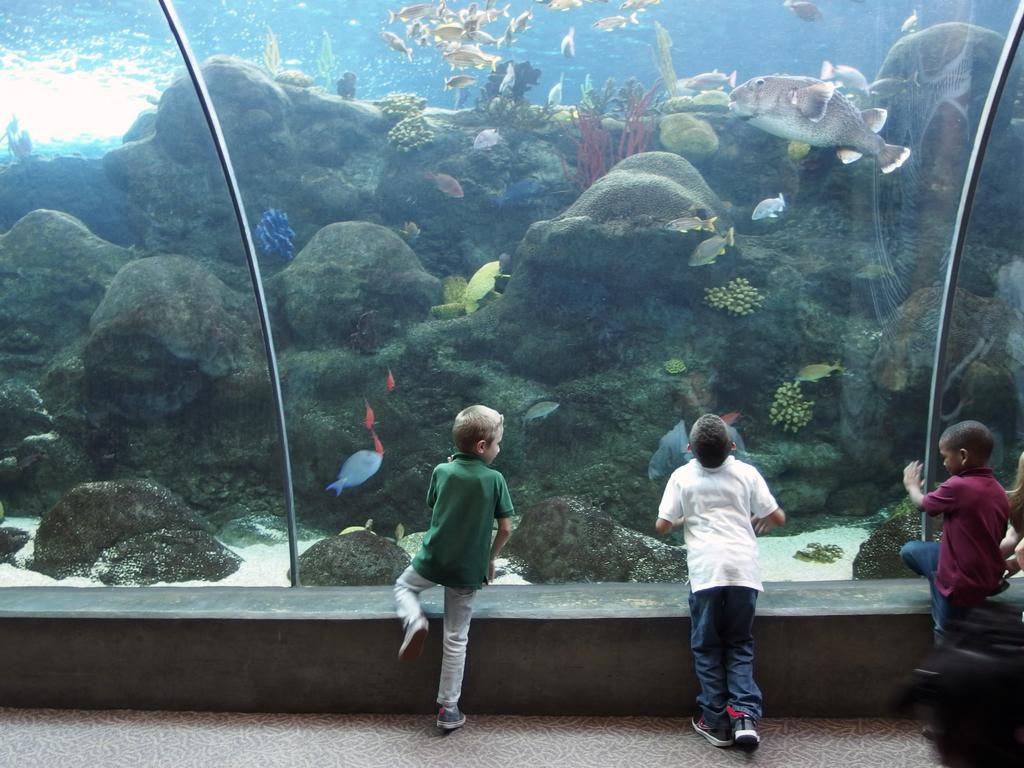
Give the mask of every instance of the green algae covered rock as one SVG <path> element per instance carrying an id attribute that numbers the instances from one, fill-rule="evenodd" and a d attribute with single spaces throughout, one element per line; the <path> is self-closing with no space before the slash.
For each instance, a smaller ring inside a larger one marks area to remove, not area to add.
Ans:
<path id="1" fill-rule="evenodd" d="M 667 150 L 688 158 L 697 159 L 708 157 L 718 150 L 719 142 L 717 135 L 709 123 L 690 114 L 681 112 L 662 116 L 659 125 L 659 136 L 662 146 Z"/>

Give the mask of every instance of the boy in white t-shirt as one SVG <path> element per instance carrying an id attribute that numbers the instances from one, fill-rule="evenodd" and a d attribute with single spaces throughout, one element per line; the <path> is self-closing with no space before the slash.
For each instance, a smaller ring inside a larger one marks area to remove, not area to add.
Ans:
<path id="1" fill-rule="evenodd" d="M 672 473 L 660 504 L 656 530 L 662 536 L 682 525 L 687 548 L 690 585 L 691 645 L 695 669 L 701 690 L 697 700 L 699 712 L 692 717 L 693 728 L 715 746 L 758 745 L 757 721 L 762 717 L 762 695 L 753 677 L 753 645 L 752 628 L 758 591 L 763 591 L 759 570 L 757 536 L 785 523 L 785 516 L 757 469 L 728 455 L 735 448 L 723 419 L 708 413 L 697 420 L 690 431 L 688 448 L 696 457 Z"/>

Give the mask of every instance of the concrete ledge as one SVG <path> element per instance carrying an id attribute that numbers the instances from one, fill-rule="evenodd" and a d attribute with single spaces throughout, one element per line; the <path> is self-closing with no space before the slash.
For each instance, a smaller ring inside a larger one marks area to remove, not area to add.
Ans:
<path id="1" fill-rule="evenodd" d="M 403 665 L 394 660 L 400 638 L 388 588 L 208 588 L 13 588 L 0 591 L 0 706 L 299 712 L 398 713 L 432 711 L 440 660 L 441 590 L 426 593 L 432 632 L 422 661 Z M 611 715 L 616 714 L 676 715 L 690 712 L 697 692 L 688 646 L 687 587 L 679 584 L 592 584 L 485 588 L 477 599 L 463 697 L 467 710 L 482 713 Z M 768 584 L 755 622 L 757 675 L 770 716 L 864 717 L 886 715 L 890 689 L 929 650 L 931 639 L 926 582 L 909 580 Z M 1024 588 L 1016 582 L 999 600 L 1024 605 Z"/>

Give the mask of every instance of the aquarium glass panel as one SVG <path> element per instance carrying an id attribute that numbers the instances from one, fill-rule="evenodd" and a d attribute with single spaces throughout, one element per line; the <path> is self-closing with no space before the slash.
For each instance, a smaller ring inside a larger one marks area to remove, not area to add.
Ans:
<path id="1" fill-rule="evenodd" d="M 265 353 L 238 228 L 210 136 L 191 83 L 181 78 L 182 60 L 158 4 L 147 2 L 8 0 L 0 6 L 0 96 L 6 128 L 0 140 L 0 495 L 3 512 L 1 585 L 288 584 L 278 439 L 273 422 Z"/>
<path id="2" fill-rule="evenodd" d="M 389 584 L 419 551 L 438 510 L 452 497 L 430 477 L 462 448 L 461 473 L 493 455 L 488 433 L 456 446 L 451 424 L 463 407 L 480 402 L 504 414 L 502 449 L 491 464 L 509 482 L 515 533 L 497 563 L 496 583 L 682 581 L 689 577 L 683 526 L 659 539 L 654 524 L 671 475 L 691 460 L 688 432 L 702 413 L 721 416 L 736 458 L 757 468 L 789 521 L 760 540 L 763 580 L 814 580 L 909 575 L 897 557 L 900 542 L 920 536 L 920 519 L 905 502 L 901 467 L 922 455 L 940 294 L 967 157 L 1013 9 L 1013 3 L 701 0 L 394 3 L 182 0 L 175 4 L 203 70 L 237 173 L 270 308 L 285 395 L 304 585 Z M 53 70 L 76 74 L 126 60 L 131 109 L 62 108 L 58 131 L 28 110 L 48 101 L 25 90 L 6 134 L 4 249 L 14 248 L 23 202 L 77 216 L 127 262 L 155 265 L 142 293 L 117 298 L 117 262 L 70 333 L 21 329 L 27 310 L 7 302 L 4 341 L 17 384 L 33 391 L 92 479 L 153 480 L 179 496 L 225 543 L 278 553 L 265 583 L 283 583 L 287 559 L 270 403 L 244 261 L 211 143 L 158 10 L 136 3 L 112 4 L 5 4 L 4 54 L 25 61 L 52 27 Z M 21 436 L 3 441 L 12 479 L 0 481 L 4 503 L 52 495 L 39 516 L 75 483 L 45 479 L 58 460 Z M 27 171 L 74 160 L 121 195 L 108 198 Z M 102 112 L 119 126 L 110 133 L 67 128 Z M 34 413 L 32 394 L 16 388 L 11 411 Z M 3 290 L 13 292 L 18 269 L 4 256 Z M 97 260 L 62 256 L 65 274 Z M 80 302 L 81 278 L 58 283 Z M 149 331 L 153 307 L 165 308 L 165 321 Z M 110 320 L 121 319 L 124 337 L 107 336 Z M 426 540 L 431 557 L 449 533 Z M 34 354 L 35 336 L 53 348 Z"/>
<path id="3" fill-rule="evenodd" d="M 738 458 L 757 467 L 789 519 L 786 526 L 760 540 L 764 580 L 803 580 L 910 575 L 897 558 L 900 542 L 921 536 L 920 518 L 903 502 L 902 466 L 922 453 L 940 289 L 970 145 L 1013 10 L 1012 4 L 727 1 L 591 3 L 574 0 L 384 4 L 353 2 L 183 2 L 178 4 L 222 119 L 256 238 L 280 359 L 291 445 L 305 584 L 389 584 L 419 550 L 433 517 L 426 497 L 433 470 L 456 452 L 451 423 L 462 407 L 481 402 L 504 413 L 504 440 L 493 465 L 509 481 L 516 531 L 498 563 L 497 582 L 680 581 L 688 576 L 681 528 L 658 540 L 654 523 L 670 475 L 690 459 L 687 432 L 702 413 L 723 416 Z"/>
<path id="4" fill-rule="evenodd" d="M 948 371 L 942 397 L 941 430 L 964 420 L 979 420 L 992 432 L 993 448 L 989 462 L 997 477 L 1007 489 L 1019 488 L 1024 478 L 1020 475 L 1024 428 L 1024 244 L 1024 225 L 1020 213 L 1024 204 L 1024 191 L 1018 181 L 1024 158 L 1024 116 L 1021 109 L 1021 92 L 1024 63 L 1019 52 L 1011 68 L 1005 93 L 998 110 L 984 161 L 971 217 L 954 302 L 946 351 Z"/>

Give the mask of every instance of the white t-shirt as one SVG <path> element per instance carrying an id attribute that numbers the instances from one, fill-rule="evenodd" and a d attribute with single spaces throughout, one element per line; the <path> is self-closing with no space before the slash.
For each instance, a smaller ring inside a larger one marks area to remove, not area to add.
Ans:
<path id="1" fill-rule="evenodd" d="M 750 517 L 763 518 L 771 514 L 778 506 L 765 481 L 756 468 L 729 455 L 719 468 L 704 468 L 696 458 L 672 472 L 659 507 L 659 517 L 675 524 L 682 520 L 685 541 L 687 546 L 690 584 L 693 591 L 724 586 L 743 586 L 763 591 L 760 575 L 757 543 Z"/>

